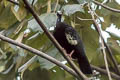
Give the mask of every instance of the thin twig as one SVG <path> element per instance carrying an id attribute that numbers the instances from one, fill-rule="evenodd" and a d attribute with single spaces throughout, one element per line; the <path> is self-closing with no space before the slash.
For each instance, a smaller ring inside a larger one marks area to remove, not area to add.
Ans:
<path id="1" fill-rule="evenodd" d="M 50 13 L 51 11 L 51 0 L 48 0 L 47 5 L 47 13 Z"/>
<path id="2" fill-rule="evenodd" d="M 29 51 L 34 54 L 42 57 L 43 58 L 44 58 L 49 61 L 59 66 L 60 67 L 61 67 L 65 70 L 71 74 L 76 77 L 78 77 L 78 76 L 72 69 L 67 66 L 63 64 L 59 61 L 52 57 L 47 55 L 47 54 L 33 48 L 22 43 L 20 43 L 16 41 L 6 37 L 0 34 L 0 39 L 9 43 L 20 47 L 24 49 Z"/>
<path id="3" fill-rule="evenodd" d="M 44 31 L 48 37 L 54 44 L 59 51 L 60 51 L 63 56 L 68 62 L 72 68 L 79 76 L 80 77 L 85 80 L 89 80 L 87 76 L 82 73 L 82 72 L 74 63 L 67 55 L 66 51 L 64 50 L 63 49 L 53 36 L 46 28 L 44 24 L 42 23 L 37 14 L 30 5 L 27 1 L 28 0 L 23 0 L 27 8 L 27 10 L 29 10 L 34 17 L 35 19 Z"/>
<path id="4" fill-rule="evenodd" d="M 6 0 L 16 5 L 19 5 L 19 3 L 12 0 Z"/>
<path id="5" fill-rule="evenodd" d="M 28 69 L 29 66 L 34 62 L 35 62 L 35 60 L 37 57 L 37 55 L 34 56 L 28 61 L 18 69 L 18 73 L 21 73 L 21 76 L 19 77 L 23 78 L 24 71 L 27 69 Z"/>
<path id="6" fill-rule="evenodd" d="M 18 72 L 23 72 L 33 63 L 37 56 L 36 54 L 35 56 L 34 56 L 28 61 L 18 69 Z"/>
<path id="7" fill-rule="evenodd" d="M 103 40 L 100 35 L 101 42 L 102 48 L 104 59 L 105 65 L 107 72 L 109 80 L 112 80 L 108 66 L 108 62 L 107 61 L 105 49 Z M 96 25 L 97 24 L 95 20 L 95 18 L 92 10 L 91 9 L 89 4 L 88 3 L 88 8 L 92 17 L 93 21 L 95 21 Z"/>
<path id="8" fill-rule="evenodd" d="M 3 75 L 10 73 L 8 72 L 12 71 L 13 67 L 14 67 L 15 63 L 13 62 L 8 69 L 2 72 L 0 72 L 0 74 L 5 74 Z"/>
<path id="9" fill-rule="evenodd" d="M 99 26 L 94 18 L 94 16 L 91 10 L 91 16 L 92 16 L 95 27 L 95 28 L 97 31 L 99 35 L 103 41 L 104 44 L 109 55 L 109 56 L 113 63 L 116 71 L 119 75 L 120 73 L 118 66 L 117 67 L 118 64 L 114 57 L 112 52 L 108 45 L 106 43 L 102 35 L 102 33 L 99 27 Z"/>
<path id="10" fill-rule="evenodd" d="M 56 3 L 54 10 L 54 14 L 55 13 L 59 2 L 59 0 L 57 0 Z"/>
<path id="11" fill-rule="evenodd" d="M 92 69 L 94 69 L 98 71 L 103 74 L 107 75 L 107 71 L 106 70 L 93 65 L 91 65 Z M 114 73 L 110 72 L 112 78 L 114 78 L 116 80 L 120 80 L 120 76 Z"/>
<path id="12" fill-rule="evenodd" d="M 77 17 L 79 20 L 84 21 L 92 21 L 92 19 L 85 19 L 78 17 Z"/>
<path id="13" fill-rule="evenodd" d="M 109 80 L 112 80 L 110 73 L 109 66 L 108 65 L 107 58 L 105 50 L 105 46 L 102 39 L 101 38 L 101 42 L 103 54 L 105 63 L 105 65 L 107 72 Z"/>
<path id="14" fill-rule="evenodd" d="M 112 8 L 101 3 L 97 1 L 93 0 L 94 3 L 103 7 L 104 8 L 114 12 L 120 13 L 120 10 Z"/>
<path id="15" fill-rule="evenodd" d="M 20 30 L 21 30 L 28 20 L 29 19 L 23 19 L 20 23 L 17 28 L 14 32 L 14 34 L 18 34 Z"/>

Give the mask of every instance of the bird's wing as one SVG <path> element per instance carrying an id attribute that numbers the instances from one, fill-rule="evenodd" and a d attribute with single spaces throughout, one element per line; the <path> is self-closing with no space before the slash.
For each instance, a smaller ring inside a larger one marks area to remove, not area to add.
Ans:
<path id="1" fill-rule="evenodd" d="M 65 30 L 65 35 L 67 40 L 69 44 L 74 45 L 74 46 L 78 44 L 78 40 L 79 36 L 75 30 L 75 29 L 71 27 L 67 27 Z"/>

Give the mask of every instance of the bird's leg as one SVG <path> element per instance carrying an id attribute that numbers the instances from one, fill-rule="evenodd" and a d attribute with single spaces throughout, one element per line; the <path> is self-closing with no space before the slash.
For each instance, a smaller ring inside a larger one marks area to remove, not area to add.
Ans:
<path id="1" fill-rule="evenodd" d="M 75 51 L 73 49 L 68 55 L 72 60 L 76 60 L 77 59 L 73 59 L 72 56 Z"/>
<path id="2" fill-rule="evenodd" d="M 76 60 L 72 58 L 72 56 L 74 52 L 74 50 L 71 51 L 71 52 L 67 54 L 73 61 L 74 60 Z M 63 51 L 64 49 L 66 53 L 68 52 L 63 48 Z"/>
<path id="3" fill-rule="evenodd" d="M 74 52 L 74 50 L 73 49 L 70 53 L 69 55 L 68 53 L 68 55 L 71 59 Z"/>

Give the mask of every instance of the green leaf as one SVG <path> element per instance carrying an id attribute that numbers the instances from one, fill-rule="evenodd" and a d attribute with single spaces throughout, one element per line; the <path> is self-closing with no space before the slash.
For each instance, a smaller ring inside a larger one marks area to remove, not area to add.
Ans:
<path id="1" fill-rule="evenodd" d="M 120 38 L 119 34 L 114 33 L 109 31 L 105 31 L 109 33 L 112 38 L 116 40 L 120 40 Z"/>
<path id="2" fill-rule="evenodd" d="M 117 41 L 111 38 L 109 38 L 107 43 L 108 43 L 109 46 L 112 51 L 112 52 L 116 59 L 119 64 L 120 62 L 120 58 L 119 60 L 120 54 L 120 47 L 118 42 L 117 44 Z"/>
<path id="3" fill-rule="evenodd" d="M 92 65 L 93 64 L 97 66 L 103 66 L 104 65 L 104 61 L 103 56 L 102 54 L 98 43 L 99 43 L 99 38 L 97 32 L 89 27 L 83 27 L 85 28 L 81 29 L 82 33 L 82 37 L 81 37 L 85 46 L 86 54 L 88 58 Z"/>
<path id="4" fill-rule="evenodd" d="M 57 67 L 52 68 L 50 72 L 50 77 L 51 79 L 49 80 L 65 80 L 65 71 L 61 69 L 62 68 L 55 66 Z"/>
<path id="5" fill-rule="evenodd" d="M 117 55 L 116 54 L 120 55 L 120 47 L 118 42 L 117 44 L 117 41 L 111 38 L 109 38 L 107 43 L 110 47 L 113 53 L 113 55 Z"/>
<path id="6" fill-rule="evenodd" d="M 51 80 L 76 80 L 76 78 L 72 75 L 61 68 L 57 66 L 56 66 L 50 70 L 50 76 Z"/>
<path id="7" fill-rule="evenodd" d="M 64 61 L 64 58 L 60 55 L 62 54 L 58 53 L 58 50 L 53 46 L 48 45 L 51 47 L 47 47 L 49 48 L 45 50 L 48 50 L 44 52 L 46 53 L 50 56 L 55 58 L 56 59 L 60 61 Z M 38 59 L 40 63 L 41 68 L 44 68 L 49 70 L 50 69 L 56 66 L 56 65 L 52 63 L 47 60 L 40 57 Z"/>
<path id="8" fill-rule="evenodd" d="M 112 22 L 114 24 L 118 27 L 120 27 L 120 21 L 119 23 L 120 19 L 120 16 L 119 18 L 120 14 L 118 13 L 113 12 L 115 11 L 111 11 L 102 7 L 102 8 L 96 10 L 96 11 L 98 15 L 103 17 L 104 18 L 104 22 L 102 24 L 103 27 L 101 28 L 105 29 L 111 25 Z M 106 5 L 112 8 L 118 9 L 119 11 L 120 8 L 118 4 L 114 1 L 111 2 L 104 5 Z"/>
<path id="9" fill-rule="evenodd" d="M 62 7 L 62 10 L 64 10 L 65 15 L 68 15 L 66 16 L 71 15 L 79 11 L 80 12 L 84 12 L 84 11 L 83 7 L 79 4 L 73 4 L 71 5 L 64 5 L 66 6 Z"/>
<path id="10" fill-rule="evenodd" d="M 16 21 L 18 22 L 16 22 L 13 24 L 7 29 L 6 29 L 4 33 L 6 36 L 11 36 L 9 37 L 14 36 L 14 32 L 15 32 L 20 23 L 21 22 Z"/>
<path id="11" fill-rule="evenodd" d="M 41 47 L 45 45 L 45 44 L 50 42 L 46 35 L 44 34 L 40 34 L 39 32 L 35 33 L 32 32 L 29 34 L 33 36 L 31 36 L 27 39 L 25 41 L 26 44 L 34 48 L 38 49 L 43 48 Z"/>
<path id="12" fill-rule="evenodd" d="M 57 17 L 56 14 L 52 13 L 44 13 L 46 14 L 41 14 L 43 15 L 39 16 L 40 19 L 46 27 L 48 29 L 51 27 L 55 26 L 56 24 Z M 43 31 L 39 25 L 36 21 L 37 20 L 33 19 L 29 21 L 28 24 L 28 29 L 29 27 L 32 31 L 37 32 L 35 31 L 40 31 L 42 34 Z"/>
<path id="13" fill-rule="evenodd" d="M 25 7 L 21 5 L 22 6 L 15 5 L 11 7 L 12 12 L 13 12 L 17 19 L 18 20 L 20 21 L 24 19 L 27 15 L 27 11 Z"/>
<path id="14" fill-rule="evenodd" d="M 25 71 L 23 78 L 24 76 L 23 80 L 50 80 L 50 75 L 48 70 L 42 69 L 40 69 L 39 67 L 31 71 L 27 70 L 28 71 Z"/>
<path id="15" fill-rule="evenodd" d="M 0 28 L 2 28 L 6 29 L 16 22 L 17 21 L 14 15 L 11 10 L 11 5 L 10 4 L 5 7 L 2 3 L 1 1 L 0 6 Z"/>

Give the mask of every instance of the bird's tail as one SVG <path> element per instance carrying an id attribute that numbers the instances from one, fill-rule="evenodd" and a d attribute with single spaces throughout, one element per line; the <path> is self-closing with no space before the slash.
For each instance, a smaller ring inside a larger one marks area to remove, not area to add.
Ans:
<path id="1" fill-rule="evenodd" d="M 92 74 L 92 70 L 90 65 L 86 56 L 82 57 L 79 57 L 78 60 L 77 58 L 79 66 L 81 70 L 84 74 Z"/>

